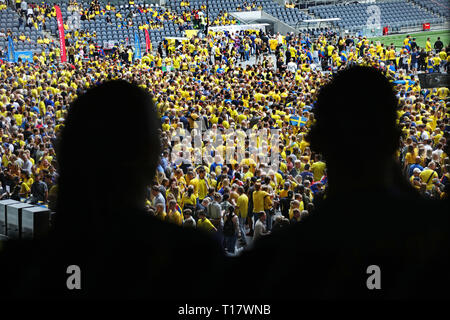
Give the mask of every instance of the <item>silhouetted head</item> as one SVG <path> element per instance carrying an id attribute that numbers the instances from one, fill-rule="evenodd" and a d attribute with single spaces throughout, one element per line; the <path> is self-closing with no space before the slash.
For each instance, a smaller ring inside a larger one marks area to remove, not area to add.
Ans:
<path id="1" fill-rule="evenodd" d="M 386 77 L 376 69 L 368 67 L 354 67 L 337 73 L 329 83 L 322 87 L 318 95 L 314 113 L 316 122 L 307 138 L 310 142 L 312 150 L 322 153 L 327 163 L 338 162 L 347 162 L 349 166 L 355 161 L 368 161 L 373 161 L 377 158 L 386 158 L 392 156 L 398 147 L 400 132 L 396 125 L 397 100 L 392 86 Z M 350 158 L 342 156 L 349 153 Z"/>
<path id="2" fill-rule="evenodd" d="M 60 172 L 58 203 L 58 209 L 65 211 L 76 202 L 83 203 L 86 209 L 101 204 L 101 208 L 109 211 L 112 203 L 114 207 L 140 206 L 139 200 L 144 201 L 146 189 L 154 177 L 160 153 L 159 122 L 151 96 L 144 90 L 133 84 L 121 80 L 106 82 L 90 89 L 75 100 L 69 110 L 58 146 L 58 161 Z"/>

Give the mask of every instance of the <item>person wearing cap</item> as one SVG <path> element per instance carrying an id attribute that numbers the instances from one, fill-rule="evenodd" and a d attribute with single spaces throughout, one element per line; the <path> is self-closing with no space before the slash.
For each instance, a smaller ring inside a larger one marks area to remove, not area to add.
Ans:
<path id="1" fill-rule="evenodd" d="M 410 177 L 410 181 L 413 186 L 418 190 L 420 189 L 421 183 L 420 174 L 422 170 L 419 168 L 414 168 L 412 172 L 413 172 L 412 176 Z"/>
<path id="2" fill-rule="evenodd" d="M 422 161 L 421 157 L 417 156 L 415 159 L 415 163 L 409 166 L 408 176 L 411 177 L 413 174 L 415 169 L 419 169 L 419 173 L 423 171 L 421 170 L 425 169 L 420 165 Z"/>

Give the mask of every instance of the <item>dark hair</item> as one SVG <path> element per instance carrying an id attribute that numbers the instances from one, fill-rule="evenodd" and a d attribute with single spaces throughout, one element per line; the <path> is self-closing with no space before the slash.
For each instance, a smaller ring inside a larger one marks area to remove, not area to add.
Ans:
<path id="1" fill-rule="evenodd" d="M 193 195 L 194 189 L 193 188 L 189 188 L 188 186 L 187 193 L 188 197 L 191 197 L 192 193 Z"/>
<path id="2" fill-rule="evenodd" d="M 311 143 L 311 149 L 324 155 L 325 159 L 337 159 L 338 149 L 345 148 L 353 151 L 363 159 L 371 149 L 365 147 L 365 141 L 372 141 L 381 156 L 393 154 L 398 147 L 401 132 L 396 125 L 398 101 L 392 86 L 388 79 L 379 71 L 374 68 L 357 66 L 338 72 L 331 81 L 320 89 L 314 111 L 316 121 L 306 138 Z M 334 135 L 338 131 L 341 143 L 337 144 Z M 342 117 L 345 117 L 345 121 L 339 121 Z M 372 130 L 367 130 L 368 126 Z"/>
<path id="3" fill-rule="evenodd" d="M 127 199 L 136 199 L 136 195 L 142 195 L 144 199 L 147 186 L 151 184 L 155 174 L 160 152 L 159 123 L 152 97 L 148 92 L 134 84 L 121 80 L 105 82 L 89 89 L 78 97 L 72 104 L 70 108 L 56 148 L 59 171 L 57 210 L 68 211 L 60 215 L 67 217 L 72 214 L 74 219 L 83 224 L 81 220 L 85 218 L 90 220 L 92 216 L 112 212 Z M 81 154 L 87 154 L 96 160 L 89 164 L 81 166 L 78 160 Z M 127 153 L 112 154 L 116 147 L 122 145 L 128 145 Z M 112 130 L 111 124 L 120 125 L 121 133 L 111 139 Z M 86 183 L 86 181 L 102 181 L 108 188 L 97 188 L 95 183 Z M 79 202 L 83 199 L 91 199 L 90 202 Z M 127 184 L 127 188 L 122 187 Z"/>

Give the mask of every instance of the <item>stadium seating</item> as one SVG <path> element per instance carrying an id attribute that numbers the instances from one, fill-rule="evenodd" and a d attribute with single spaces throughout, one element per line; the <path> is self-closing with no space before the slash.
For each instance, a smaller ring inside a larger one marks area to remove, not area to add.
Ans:
<path id="1" fill-rule="evenodd" d="M 138 13 L 133 19 L 135 23 L 133 27 L 119 27 L 118 20 L 114 14 L 109 15 L 111 19 L 111 23 L 109 25 L 106 20 L 107 15 L 101 15 L 90 21 L 81 21 L 81 29 L 90 31 L 91 34 L 94 30 L 97 36 L 96 40 L 99 45 L 103 45 L 108 42 L 112 41 L 117 43 L 122 40 L 125 42 L 129 41 L 130 43 L 134 43 L 135 31 L 139 36 L 141 43 L 145 43 L 145 37 L 144 32 L 140 31 L 138 26 L 153 20 L 151 13 L 143 14 Z M 173 21 L 163 21 L 163 28 L 158 30 L 149 30 L 149 35 L 153 45 L 155 46 L 163 37 L 174 36 L 180 37 L 185 35 Z M 114 1 L 108 1 L 117 6 L 117 7 L 125 18 L 132 9 L 128 6 L 128 1 L 124 0 L 118 0 Z M 64 21 L 68 19 L 70 12 L 68 12 L 68 0 L 58 0 Z M 58 37 L 57 23 L 56 19 L 50 19 L 50 29 L 55 37 Z M 153 7 L 156 9 L 163 12 L 165 9 L 161 7 L 155 6 Z M 89 5 L 87 1 L 82 1 L 85 7 Z M 150 6 L 150 4 L 145 4 L 145 6 Z M 139 5 L 140 1 L 135 3 Z"/>
<path id="2" fill-rule="evenodd" d="M 256 7 L 261 6 L 265 12 L 292 26 L 296 25 L 298 21 L 304 20 L 310 18 L 310 17 L 296 8 L 287 8 L 272 0 L 255 0 Z M 239 6 L 244 10 L 243 5 L 246 2 L 243 0 L 209 0 L 209 10 L 210 20 L 214 20 L 219 15 L 220 11 L 226 11 L 231 12 L 236 11 Z M 179 13 L 183 12 L 184 8 L 180 7 L 181 0 L 168 0 L 167 4 L 169 5 L 171 9 Z M 191 0 L 190 2 L 191 8 L 195 8 L 199 9 L 201 5 L 207 3 L 203 0 Z"/>
<path id="3" fill-rule="evenodd" d="M 445 19 L 433 13 L 428 12 L 421 8 L 403 0 L 397 1 L 377 2 L 376 5 L 380 8 L 381 14 L 381 27 L 389 26 L 391 31 L 398 28 L 419 26 L 426 22 L 433 24 L 444 23 Z M 340 18 L 341 21 L 334 22 L 334 26 L 347 29 L 353 32 L 360 32 L 366 26 L 369 15 L 366 11 L 368 7 L 374 4 L 350 3 L 352 4 L 346 4 L 319 6 L 310 8 L 309 12 L 319 18 Z"/>
<path id="4" fill-rule="evenodd" d="M 17 39 L 20 34 L 24 34 L 30 38 L 30 42 L 26 41 L 24 42 L 20 41 L 14 42 L 15 50 L 18 51 L 39 51 L 43 49 L 45 45 L 41 44 L 37 44 L 36 40 L 40 37 L 43 37 L 44 35 L 41 30 L 37 30 L 33 28 L 26 27 L 24 22 L 20 27 L 19 24 L 19 15 L 15 11 L 10 8 L 0 11 L 0 30 L 6 34 L 7 30 L 11 30 L 13 40 L 15 36 Z M 0 38 L 0 47 L 7 48 L 8 42 L 8 38 Z"/>
<path id="5" fill-rule="evenodd" d="M 441 16 L 449 18 L 450 16 L 450 0 L 432 0 L 434 1 L 426 0 L 414 0 L 413 2 L 423 7 L 432 12 Z"/>
<path id="6" fill-rule="evenodd" d="M 341 20 L 333 23 L 335 27 L 346 29 L 352 32 L 360 32 L 365 26 L 369 17 L 366 11 L 371 4 L 349 3 L 334 5 L 322 5 L 309 8 L 309 15 L 295 8 L 287 8 L 272 0 L 255 0 L 256 10 L 260 5 L 265 12 L 294 27 L 302 20 L 307 20 L 313 18 L 341 18 Z M 391 31 L 405 27 L 416 27 L 426 22 L 433 24 L 443 23 L 449 15 L 449 10 L 444 10 L 450 6 L 450 0 L 416 0 L 412 3 L 404 0 L 390 1 L 376 3 L 381 9 L 381 27 L 388 26 Z M 102 45 L 112 41 L 117 43 L 121 41 L 133 43 L 135 32 L 139 35 L 141 43 L 145 43 L 145 36 L 138 26 L 150 21 L 155 21 L 151 12 L 145 14 L 137 13 L 133 19 L 134 25 L 131 27 L 119 26 L 119 22 L 114 14 L 110 14 L 111 24 L 106 21 L 107 15 L 101 15 L 90 21 L 80 21 L 80 28 L 84 30 L 95 31 L 97 44 Z M 30 37 L 31 42 L 19 42 L 15 44 L 17 50 L 28 50 L 39 51 L 46 47 L 36 43 L 36 39 L 44 35 L 42 31 L 22 25 L 19 29 L 18 14 L 9 8 L 0 12 L 0 31 L 10 29 L 16 37 L 23 32 Z M 161 29 L 149 30 L 150 39 L 154 47 L 165 37 L 181 37 L 185 34 L 174 21 L 164 21 Z M 236 11 L 239 6 L 244 10 L 244 0 L 209 0 L 209 11 L 210 21 L 214 21 L 223 11 L 231 12 Z M 181 7 L 181 0 L 168 0 L 166 4 L 170 11 L 180 15 L 187 10 L 198 9 L 207 2 L 203 0 L 191 0 L 189 8 Z M 128 0 L 114 0 L 109 2 L 115 5 L 125 18 L 132 9 L 128 4 Z M 69 15 L 68 8 L 69 0 L 47 0 L 47 3 L 52 3 L 60 5 L 64 21 L 68 20 Z M 56 17 L 47 20 L 47 29 L 54 37 L 58 39 L 58 31 Z M 152 4 L 136 1 L 137 5 L 151 6 L 159 12 L 165 12 L 165 8 Z M 315 28 L 307 30 L 315 36 L 328 30 L 323 28 Z M 0 39 L 0 46 L 7 47 L 6 39 Z M 89 5 L 89 0 L 80 1 L 86 9 Z M 101 1 L 104 5 L 108 1 Z"/>
<path id="7" fill-rule="evenodd" d="M 106 16 L 97 16 L 95 21 L 81 21 L 81 29 L 96 31 L 98 44 L 103 44 L 109 41 L 119 42 L 121 40 L 133 42 L 135 31 L 139 31 L 138 26 L 152 19 L 151 12 L 143 15 L 139 14 L 133 19 L 136 21 L 135 26 L 128 28 L 119 28 L 115 15 L 110 15 L 112 23 L 108 24 L 106 21 Z M 264 11 L 292 26 L 296 25 L 298 21 L 311 18 L 299 10 L 287 8 L 271 0 L 257 0 L 255 5 L 262 6 Z M 218 17 L 221 11 L 235 12 L 239 6 L 243 9 L 244 0 L 209 0 L 209 10 L 210 20 L 212 21 Z M 148 30 L 153 46 L 157 45 L 165 36 L 180 37 L 184 36 L 184 32 L 180 30 L 179 26 L 172 21 L 163 21 L 163 29 L 155 30 Z M 124 17 L 133 9 L 129 7 L 128 0 L 117 0 L 109 2 L 116 5 Z M 167 5 L 171 11 L 180 15 L 188 9 L 180 6 L 181 0 L 168 0 Z M 70 14 L 67 9 L 69 0 L 53 0 L 49 2 L 54 2 L 59 4 L 61 8 L 63 18 L 65 22 Z M 192 0 L 190 3 L 190 10 L 195 9 L 200 9 L 201 5 L 206 3 L 204 0 Z M 51 19 L 49 25 L 52 33 L 56 38 L 58 36 L 56 19 Z M 141 43 L 145 43 L 145 37 L 143 32 L 138 32 Z M 154 5 L 150 5 L 162 12 L 167 9 Z M 86 6 L 88 6 L 88 1 L 81 1 Z M 136 5 L 142 4 L 137 0 Z M 151 4 L 144 4 L 148 6 Z"/>
<path id="8" fill-rule="evenodd" d="M 102 45 L 110 41 L 117 42 L 121 41 L 134 43 L 135 30 L 139 36 L 141 43 L 145 43 L 145 36 L 143 31 L 139 32 L 138 26 L 150 21 L 155 21 L 150 12 L 146 14 L 137 14 L 133 19 L 134 23 L 134 27 L 119 27 L 118 20 L 114 14 L 110 14 L 111 24 L 106 21 L 106 15 L 97 16 L 94 21 L 80 21 L 80 28 L 84 30 L 89 30 L 91 34 L 95 31 L 97 44 Z M 256 0 L 256 7 L 261 6 L 265 12 L 294 27 L 299 21 L 310 18 L 309 16 L 297 9 L 286 8 L 272 0 Z M 18 14 L 9 8 L 0 13 L 0 29 L 11 29 L 14 35 L 19 35 L 22 31 L 29 35 L 32 41 L 44 34 L 39 30 L 29 30 L 24 27 L 18 29 Z M 162 29 L 149 30 L 150 39 L 154 47 L 165 37 L 181 37 L 185 34 L 174 21 L 164 21 Z M 244 10 L 244 0 L 209 0 L 209 11 L 210 21 L 214 21 L 219 16 L 221 11 L 229 11 L 227 12 L 237 11 L 238 6 Z M 194 0 L 190 1 L 190 8 L 184 8 L 180 6 L 181 0 L 168 0 L 167 5 L 172 12 L 180 15 L 185 11 L 195 9 L 200 9 L 201 5 L 206 3 L 204 0 Z M 125 18 L 132 9 L 128 4 L 128 0 L 114 0 L 112 1 L 102 1 L 103 5 L 108 2 L 116 6 Z M 69 0 L 47 0 L 46 2 L 50 4 L 59 4 L 64 21 L 67 22 L 70 14 L 68 10 Z M 56 17 L 47 19 L 47 29 L 57 40 L 59 36 Z M 35 44 L 15 43 L 16 50 L 28 49 L 35 51 L 39 51 L 45 46 Z M 137 5 L 151 6 L 163 13 L 166 9 L 153 4 L 143 3 L 136 1 Z M 77 1 L 82 4 L 85 8 L 89 6 L 89 0 Z M 318 29 L 313 29 L 314 34 L 323 31 Z M 0 44 L 4 44 L 6 40 L 2 39 Z"/>

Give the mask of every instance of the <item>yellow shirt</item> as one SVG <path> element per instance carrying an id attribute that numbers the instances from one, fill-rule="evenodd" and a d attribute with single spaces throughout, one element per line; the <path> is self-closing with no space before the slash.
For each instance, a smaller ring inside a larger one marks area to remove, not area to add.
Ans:
<path id="1" fill-rule="evenodd" d="M 300 210 L 300 212 L 304 210 L 304 205 L 303 201 L 300 201 L 300 205 L 298 209 Z M 289 219 L 292 219 L 293 217 L 293 208 L 291 207 L 289 211 Z"/>
<path id="2" fill-rule="evenodd" d="M 161 221 L 165 221 L 166 215 L 166 214 L 163 210 L 162 212 L 156 215 L 156 217 L 160 219 Z"/>
<path id="3" fill-rule="evenodd" d="M 211 223 L 209 219 L 205 218 L 204 220 L 200 219 L 197 222 L 197 228 L 201 230 L 204 230 L 209 232 L 214 230 L 215 228 L 212 223 Z"/>
<path id="4" fill-rule="evenodd" d="M 248 199 L 247 195 L 243 194 L 239 196 L 237 200 L 237 206 L 238 210 L 237 212 L 240 217 L 245 219 L 246 217 L 247 219 L 248 211 Z"/>
<path id="5" fill-rule="evenodd" d="M 433 179 L 438 178 L 438 176 L 437 172 L 430 169 L 425 169 L 427 170 L 423 170 L 420 174 L 420 178 L 423 183 L 427 183 L 426 189 L 429 190 L 431 190 L 433 186 Z"/>
<path id="6" fill-rule="evenodd" d="M 261 191 L 254 191 L 253 194 L 253 212 L 259 212 L 264 211 L 264 198 L 269 195 L 267 192 L 263 191 L 259 190 Z"/>
<path id="7" fill-rule="evenodd" d="M 203 179 L 199 180 L 198 180 L 197 186 L 198 194 L 199 199 L 203 199 L 207 196 L 208 192 L 208 187 L 207 189 L 206 181 Z"/>
<path id="8" fill-rule="evenodd" d="M 175 209 L 175 210 L 169 212 L 166 219 L 167 221 L 178 225 L 181 226 L 183 221 L 181 215 L 178 210 Z"/>
<path id="9" fill-rule="evenodd" d="M 185 194 L 182 199 L 182 206 L 183 208 L 186 204 L 191 205 L 196 205 L 197 198 L 195 194 L 193 194 L 189 197 Z"/>

